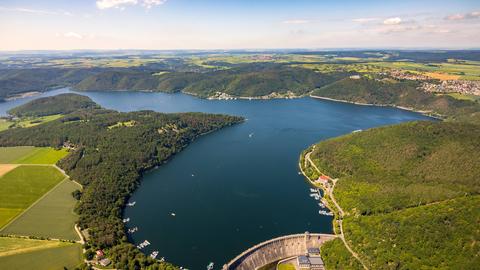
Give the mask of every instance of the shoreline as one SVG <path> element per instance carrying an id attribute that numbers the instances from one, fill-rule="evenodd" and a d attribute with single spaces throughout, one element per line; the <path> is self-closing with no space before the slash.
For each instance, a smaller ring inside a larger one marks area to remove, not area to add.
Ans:
<path id="1" fill-rule="evenodd" d="M 431 114 L 431 111 L 427 111 L 415 109 L 410 107 L 406 107 L 397 105 L 382 104 L 364 103 L 345 100 L 325 97 L 312 95 L 308 96 L 315 99 L 320 99 L 329 101 L 338 102 L 357 105 L 362 106 L 383 107 L 389 107 L 403 110 L 417 113 L 439 120 L 443 120 L 445 119 L 441 117 L 443 116 L 435 115 Z"/>

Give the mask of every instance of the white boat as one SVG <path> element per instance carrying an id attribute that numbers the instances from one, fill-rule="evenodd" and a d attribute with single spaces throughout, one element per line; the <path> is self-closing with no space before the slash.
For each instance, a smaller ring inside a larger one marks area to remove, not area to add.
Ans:
<path id="1" fill-rule="evenodd" d="M 250 133 L 249 136 L 249 138 L 252 138 L 254 134 L 255 133 Z"/>
<path id="2" fill-rule="evenodd" d="M 126 218 L 122 220 L 124 224 L 125 223 L 126 223 L 130 221 L 130 218 Z"/>
<path id="3" fill-rule="evenodd" d="M 313 193 L 318 192 L 318 190 L 313 188 L 310 188 L 310 191 Z"/>
<path id="4" fill-rule="evenodd" d="M 127 206 L 134 206 L 136 203 L 136 201 L 135 201 L 128 203 Z"/>
<path id="5" fill-rule="evenodd" d="M 363 129 L 358 129 L 351 132 L 354 133 L 361 132 L 362 130 Z"/>
<path id="6" fill-rule="evenodd" d="M 207 265 L 207 270 L 213 270 L 214 264 L 215 263 L 211 262 Z"/>
<path id="7" fill-rule="evenodd" d="M 151 258 L 154 259 L 158 256 L 159 252 L 157 251 L 153 251 L 150 255 Z"/>
<path id="8" fill-rule="evenodd" d="M 171 215 L 172 216 L 176 216 L 176 214 L 172 212 Z"/>

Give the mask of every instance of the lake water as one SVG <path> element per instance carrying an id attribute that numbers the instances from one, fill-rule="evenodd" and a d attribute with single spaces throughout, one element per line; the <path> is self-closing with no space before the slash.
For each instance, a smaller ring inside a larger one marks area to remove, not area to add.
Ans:
<path id="1" fill-rule="evenodd" d="M 331 218 L 319 215 L 317 202 L 309 196 L 309 186 L 298 172 L 298 160 L 300 152 L 310 145 L 321 140 L 349 133 L 355 130 L 427 118 L 419 114 L 392 108 L 363 106 L 306 98 L 287 100 L 258 100 L 212 101 L 181 94 L 126 92 L 90 92 L 85 94 L 104 107 L 122 111 L 144 110 L 148 109 L 163 112 L 180 112 L 193 111 L 239 115 L 247 118 L 247 122 L 201 137 L 166 164 L 146 174 L 139 189 L 133 195 L 130 201 L 136 201 L 135 207 L 126 207 L 125 217 L 130 217 L 129 228 L 138 226 L 139 231 L 132 235 L 131 241 L 136 244 L 147 240 L 152 244 L 143 250 L 147 255 L 156 250 L 169 261 L 192 269 L 204 269 L 211 260 L 219 270 L 223 264 L 254 244 L 277 236 L 308 231 L 326 233 L 332 233 Z M 0 103 L 0 114 L 4 114 L 10 108 L 33 98 Z M 69 92 L 68 88 L 47 92 L 41 96 Z"/>

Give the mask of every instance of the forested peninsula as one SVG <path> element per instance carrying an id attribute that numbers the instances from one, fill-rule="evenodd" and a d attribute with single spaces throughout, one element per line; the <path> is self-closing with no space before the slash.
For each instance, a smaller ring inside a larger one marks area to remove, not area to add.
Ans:
<path id="1" fill-rule="evenodd" d="M 62 118 L 28 128 L 11 128 L 0 133 L 0 146 L 17 146 L 28 145 L 35 146 L 70 147 L 70 154 L 57 164 L 72 178 L 83 185 L 83 190 L 75 193 L 79 201 L 75 211 L 80 215 L 78 223 L 81 228 L 88 231 L 89 239 L 86 245 L 87 250 L 105 249 L 108 257 L 112 259 L 117 269 L 178 269 L 172 265 L 147 257 L 127 241 L 125 229 L 121 219 L 122 209 L 129 197 L 139 184 L 142 173 L 165 162 L 200 135 L 244 121 L 242 117 L 197 113 L 188 113 L 168 114 L 146 111 L 124 113 L 101 108 L 88 98 L 73 94 L 38 99 L 11 111 L 23 115 L 43 115 L 51 113 L 63 113 Z M 66 104 L 78 104 L 72 113 Z"/>

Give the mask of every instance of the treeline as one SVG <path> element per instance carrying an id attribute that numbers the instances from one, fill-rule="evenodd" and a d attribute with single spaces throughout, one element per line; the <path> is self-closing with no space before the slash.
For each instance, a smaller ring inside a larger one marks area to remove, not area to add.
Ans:
<path id="1" fill-rule="evenodd" d="M 55 88 L 65 87 L 74 85 L 89 76 L 98 73 L 102 69 L 92 68 L 88 69 L 74 68 L 33 68 L 31 69 L 8 69 L 0 70 L 0 101 L 17 94 L 33 91 L 37 91 L 41 92 Z"/>
<path id="2" fill-rule="evenodd" d="M 78 90 L 147 90 L 167 92 L 175 92 L 182 91 L 202 97 L 208 97 L 217 92 L 222 92 L 234 96 L 250 96 L 254 97 L 267 95 L 274 92 L 282 94 L 290 91 L 297 95 L 304 95 L 312 90 L 329 84 L 347 76 L 347 74 L 339 73 L 323 74 L 307 69 L 292 67 L 286 65 L 266 63 L 256 64 L 237 65 L 235 68 L 202 73 L 182 72 L 174 72 L 157 75 L 148 73 L 130 72 L 106 72 L 87 77 L 74 87 Z"/>
<path id="3" fill-rule="evenodd" d="M 459 100 L 447 95 L 436 95 L 433 93 L 429 93 L 419 89 L 420 83 L 413 81 L 403 81 L 379 80 L 362 77 L 361 79 L 356 79 L 346 78 L 311 92 L 313 96 L 317 96 L 343 100 L 351 102 L 408 107 L 417 110 L 428 111 L 436 115 L 440 115 L 445 116 L 453 120 L 463 119 L 472 121 L 479 122 L 480 118 L 479 114 L 480 110 L 480 103 L 468 100 Z"/>
<path id="4" fill-rule="evenodd" d="M 8 113 L 15 116 L 20 117 L 44 116 L 58 114 L 68 114 L 81 109 L 99 108 L 99 106 L 88 97 L 80 95 L 74 94 L 61 94 L 51 97 L 39 98 L 20 106 L 14 108 L 9 110 Z"/>
<path id="5" fill-rule="evenodd" d="M 102 248 L 107 249 L 108 256 L 115 259 L 115 267 L 119 269 L 173 269 L 171 265 L 148 258 L 128 243 L 121 217 L 123 208 L 130 194 L 135 190 L 144 171 L 161 164 L 202 134 L 240 122 L 243 118 L 231 116 L 196 113 L 166 114 L 147 111 L 124 113 L 102 109 L 87 109 L 74 112 L 54 121 L 29 128 L 10 129 L 0 133 L 0 146 L 14 146 L 27 145 L 60 147 L 67 142 L 77 148 L 58 164 L 71 178 L 76 180 L 84 186 L 76 211 L 79 215 L 79 227 L 88 230 L 90 237 L 89 248 L 94 249 Z M 126 122 L 135 124 L 126 126 L 116 124 Z"/>

